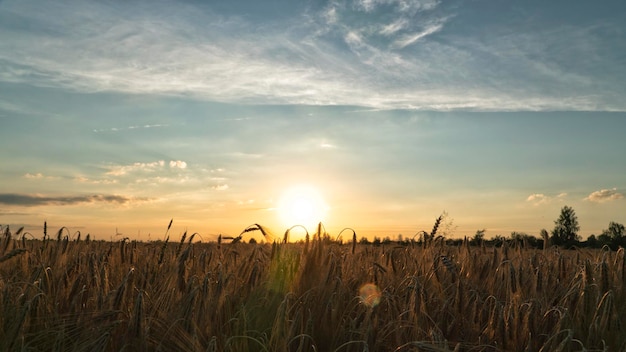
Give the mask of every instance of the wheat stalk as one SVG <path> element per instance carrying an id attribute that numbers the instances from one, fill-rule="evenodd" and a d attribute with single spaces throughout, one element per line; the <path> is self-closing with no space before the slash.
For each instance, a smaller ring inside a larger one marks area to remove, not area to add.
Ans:
<path id="1" fill-rule="evenodd" d="M 27 250 L 23 248 L 17 248 L 4 255 L 1 257 L 0 258 L 0 263 L 8 260 L 12 258 L 20 255 L 26 252 L 27 252 Z"/>

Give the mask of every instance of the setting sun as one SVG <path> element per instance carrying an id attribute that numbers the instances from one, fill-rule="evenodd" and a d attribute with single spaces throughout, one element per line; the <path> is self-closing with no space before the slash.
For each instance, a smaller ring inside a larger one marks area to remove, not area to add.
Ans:
<path id="1" fill-rule="evenodd" d="M 301 225 L 308 228 L 320 222 L 324 221 L 328 208 L 319 192 L 314 187 L 306 185 L 300 185 L 288 189 L 283 195 L 280 201 L 279 208 L 279 214 L 281 222 L 284 226 L 289 227 L 297 225 Z"/>

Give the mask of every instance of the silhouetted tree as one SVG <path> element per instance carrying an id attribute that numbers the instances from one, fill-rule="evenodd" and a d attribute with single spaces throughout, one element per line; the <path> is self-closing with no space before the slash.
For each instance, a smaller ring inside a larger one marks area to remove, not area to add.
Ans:
<path id="1" fill-rule="evenodd" d="M 591 234 L 588 238 L 585 243 L 586 246 L 590 248 L 600 248 L 602 245 L 599 239 L 593 234 Z"/>
<path id="2" fill-rule="evenodd" d="M 470 245 L 481 245 L 484 239 L 486 229 L 480 229 L 482 230 L 477 230 L 476 232 L 470 241 Z"/>
<path id="3" fill-rule="evenodd" d="M 535 248 L 539 247 L 539 242 L 537 238 L 524 232 L 521 232 L 513 231 L 510 236 L 511 241 L 516 245 L 521 245 L 525 247 L 529 246 Z"/>
<path id="4" fill-rule="evenodd" d="M 625 228 L 623 224 L 618 223 L 611 221 L 609 225 L 608 229 L 604 229 L 600 237 L 610 242 L 611 248 L 616 249 L 620 246 L 624 246 L 626 243 L 625 232 Z"/>
<path id="5" fill-rule="evenodd" d="M 565 205 L 561 210 L 560 216 L 555 222 L 555 226 L 552 232 L 551 240 L 553 245 L 569 245 L 573 244 L 579 240 L 578 232 L 580 229 L 577 217 L 573 208 Z"/>
<path id="6" fill-rule="evenodd" d="M 614 239 L 618 239 L 624 237 L 625 228 L 623 224 L 618 223 L 611 221 L 608 228 L 609 229 L 603 230 L 603 234 L 607 234 L 610 238 Z"/>
<path id="7" fill-rule="evenodd" d="M 505 236 L 498 234 L 493 237 L 492 241 L 495 246 L 498 247 L 502 246 L 507 240 Z"/>
<path id="8" fill-rule="evenodd" d="M 598 236 L 598 237 L 599 246 L 601 247 L 605 245 L 610 246 L 611 246 L 612 242 L 612 238 L 606 233 L 603 233 Z"/>

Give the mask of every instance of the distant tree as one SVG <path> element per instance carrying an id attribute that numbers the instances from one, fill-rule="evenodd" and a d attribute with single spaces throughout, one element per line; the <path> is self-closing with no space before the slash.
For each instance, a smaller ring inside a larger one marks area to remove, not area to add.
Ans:
<path id="1" fill-rule="evenodd" d="M 510 239 L 514 241 L 521 241 L 525 238 L 530 237 L 527 233 L 514 231 L 512 233 L 511 231 Z"/>
<path id="2" fill-rule="evenodd" d="M 456 239 L 445 239 L 445 241 L 446 245 L 451 246 L 459 246 L 463 244 L 463 239 L 459 238 L 454 238 Z"/>
<path id="3" fill-rule="evenodd" d="M 619 239 L 623 237 L 624 237 L 625 232 L 625 228 L 623 224 L 618 223 L 611 221 L 609 225 L 608 229 L 603 230 L 603 234 L 607 234 L 610 238 L 615 239 Z"/>
<path id="4" fill-rule="evenodd" d="M 611 248 L 616 249 L 620 246 L 624 246 L 626 243 L 625 232 L 625 228 L 623 224 L 618 223 L 611 221 L 609 225 L 608 229 L 604 229 L 600 237 L 604 239 L 608 242 L 610 242 Z"/>
<path id="5" fill-rule="evenodd" d="M 254 238 L 250 238 L 249 243 L 250 244 L 257 244 L 257 242 Z"/>
<path id="6" fill-rule="evenodd" d="M 370 241 L 365 237 L 361 237 L 359 241 L 358 242 L 359 244 L 363 244 L 365 245 L 370 244 Z"/>
<path id="7" fill-rule="evenodd" d="M 586 246 L 590 248 L 597 248 L 601 247 L 600 242 L 597 237 L 593 234 L 589 236 L 586 242 Z"/>
<path id="8" fill-rule="evenodd" d="M 535 248 L 539 247 L 539 240 L 535 237 L 524 232 L 521 232 L 513 231 L 510 236 L 510 240 L 511 239 L 513 243 L 521 245 L 525 247 L 528 246 Z"/>
<path id="9" fill-rule="evenodd" d="M 381 239 L 378 237 L 374 237 L 374 239 L 372 243 L 372 244 L 376 246 L 380 246 L 381 244 Z"/>
<path id="10" fill-rule="evenodd" d="M 560 216 L 555 222 L 555 226 L 552 232 L 551 240 L 553 245 L 569 245 L 573 244 L 579 240 L 578 232 L 580 229 L 577 217 L 573 208 L 565 205 L 561 210 Z"/>
<path id="11" fill-rule="evenodd" d="M 482 230 L 477 230 L 476 232 L 470 241 L 470 245 L 481 245 L 484 239 L 486 229 L 480 229 Z"/>
<path id="12" fill-rule="evenodd" d="M 598 247 L 601 247 L 605 245 L 609 246 L 613 248 L 612 244 L 613 240 L 608 234 L 609 233 L 603 233 L 599 235 L 597 239 L 599 244 Z"/>
<path id="13" fill-rule="evenodd" d="M 505 236 L 498 234 L 497 236 L 496 234 L 492 240 L 493 244 L 498 247 L 503 245 L 506 241 L 506 240 Z"/>

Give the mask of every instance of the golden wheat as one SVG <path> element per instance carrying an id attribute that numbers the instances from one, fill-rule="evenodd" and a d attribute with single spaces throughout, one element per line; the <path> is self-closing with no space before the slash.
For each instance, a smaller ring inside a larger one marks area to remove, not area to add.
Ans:
<path id="1" fill-rule="evenodd" d="M 520 242 L 489 248 L 483 243 L 475 247 L 464 241 L 459 246 L 449 245 L 440 237 L 421 245 L 410 243 L 377 246 L 357 244 L 355 231 L 351 242 L 343 246 L 340 236 L 329 237 L 320 223 L 314 236 L 303 243 L 282 243 L 245 244 L 242 237 L 258 230 L 266 239 L 274 237 L 258 223 L 243 230 L 239 241 L 211 243 L 194 242 L 183 233 L 178 243 L 169 242 L 171 221 L 163 241 L 145 243 L 124 239 L 116 243 L 70 239 L 68 228 L 59 229 L 56 241 L 50 241 L 45 226 L 43 240 L 5 234 L 0 264 L 0 350 L 103 351 L 134 350 L 144 351 L 167 350 L 206 351 L 246 350 L 253 351 L 495 351 L 533 351 L 622 350 L 626 345 L 626 326 L 620 321 L 626 312 L 626 251 L 532 249 Z M 360 296 L 359 292 L 366 284 L 373 295 Z M 437 222 L 431 234 L 437 234 Z"/>

